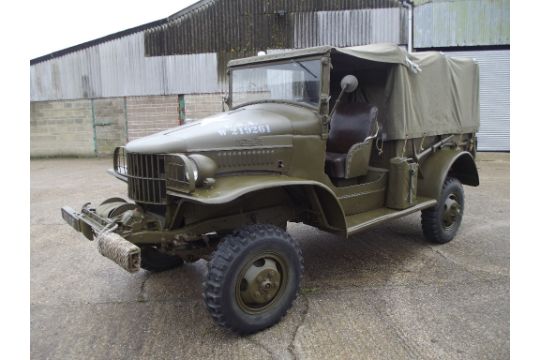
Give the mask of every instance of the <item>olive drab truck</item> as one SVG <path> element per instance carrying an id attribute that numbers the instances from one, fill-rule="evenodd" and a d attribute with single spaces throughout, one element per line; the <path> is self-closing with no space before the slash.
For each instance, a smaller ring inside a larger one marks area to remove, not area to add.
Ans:
<path id="1" fill-rule="evenodd" d="M 479 126 L 479 67 L 473 60 L 449 57 L 437 52 L 409 53 L 392 44 L 376 44 L 366 46 L 339 48 L 324 46 L 234 60 L 228 63 L 229 90 L 224 100 L 228 107 L 227 111 L 146 137 L 134 140 L 115 150 L 111 175 L 127 184 L 127 199 L 110 198 L 95 206 L 88 203 L 79 211 L 63 206 L 62 217 L 76 230 L 95 242 L 100 253 L 128 271 L 162 271 L 202 259 L 208 260 L 208 272 L 203 285 L 203 298 L 209 312 L 217 324 L 241 334 L 252 333 L 273 325 L 283 317 L 297 296 L 303 270 L 303 257 L 298 243 L 286 231 L 288 222 L 302 223 L 348 238 L 368 228 L 419 211 L 424 235 L 430 242 L 445 243 L 455 238 L 464 214 L 463 185 L 479 186 L 479 179 L 475 162 L 476 136 Z"/>

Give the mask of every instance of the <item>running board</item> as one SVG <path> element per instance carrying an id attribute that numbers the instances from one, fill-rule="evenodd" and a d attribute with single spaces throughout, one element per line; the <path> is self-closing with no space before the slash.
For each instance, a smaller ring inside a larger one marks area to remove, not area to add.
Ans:
<path id="1" fill-rule="evenodd" d="M 346 217 L 347 227 L 347 236 L 349 236 L 370 228 L 386 221 L 405 216 L 410 214 L 436 205 L 436 200 L 431 198 L 417 197 L 418 204 L 412 207 L 402 210 L 396 210 L 388 208 L 381 208 L 349 216 Z"/>

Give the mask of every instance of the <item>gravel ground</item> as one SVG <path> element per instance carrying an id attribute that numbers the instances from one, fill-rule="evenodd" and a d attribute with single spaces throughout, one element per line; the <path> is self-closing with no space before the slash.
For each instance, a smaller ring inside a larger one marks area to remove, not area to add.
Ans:
<path id="1" fill-rule="evenodd" d="M 111 159 L 60 159 L 31 161 L 31 357 L 37 359 L 221 359 L 238 358 L 263 359 L 508 359 L 509 355 L 509 154 L 481 153 L 478 158 L 481 186 L 477 188 L 465 187 L 466 208 L 461 230 L 453 243 L 436 246 L 423 241 L 418 213 L 399 219 L 345 240 L 301 224 L 289 224 L 288 231 L 300 242 L 305 258 L 305 276 L 300 295 L 287 316 L 276 326 L 252 336 L 240 337 L 216 327 L 206 311 L 201 296 L 206 263 L 202 260 L 173 271 L 155 274 L 143 271 L 131 275 L 97 253 L 96 246 L 62 222 L 59 208 L 65 204 L 77 208 L 87 201 L 98 202 L 113 196 L 125 196 L 125 184 L 104 173 L 111 163 Z"/>

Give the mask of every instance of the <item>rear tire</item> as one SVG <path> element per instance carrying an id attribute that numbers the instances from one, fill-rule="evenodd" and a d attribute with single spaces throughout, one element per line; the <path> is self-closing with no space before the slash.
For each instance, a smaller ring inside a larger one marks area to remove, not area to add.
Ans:
<path id="1" fill-rule="evenodd" d="M 422 211 L 421 220 L 422 218 L 422 229 L 426 239 L 432 242 L 442 244 L 450 242 L 454 238 L 458 231 L 462 220 L 464 208 L 464 192 L 461 182 L 457 179 L 452 177 L 448 177 L 445 181 L 439 198 L 436 206 Z"/>
<path id="2" fill-rule="evenodd" d="M 257 224 L 248 226 L 223 238 L 208 264 L 208 273 L 203 292 L 204 300 L 211 316 L 218 325 L 240 334 L 247 334 L 259 331 L 275 324 L 284 316 L 297 296 L 303 271 L 303 256 L 298 244 L 283 230 L 277 226 Z"/>
<path id="3" fill-rule="evenodd" d="M 178 267 L 182 265 L 183 261 L 181 258 L 160 252 L 157 248 L 150 246 L 146 246 L 141 248 L 141 268 L 153 272 L 160 272 L 170 270 Z"/>

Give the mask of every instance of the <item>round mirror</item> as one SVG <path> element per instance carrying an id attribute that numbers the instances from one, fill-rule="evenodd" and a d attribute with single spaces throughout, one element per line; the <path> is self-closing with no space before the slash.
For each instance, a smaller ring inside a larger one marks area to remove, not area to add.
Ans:
<path id="1" fill-rule="evenodd" d="M 342 79 L 340 84 L 343 91 L 350 93 L 356 90 L 358 85 L 358 79 L 353 75 L 347 75 L 342 78 Z"/>

